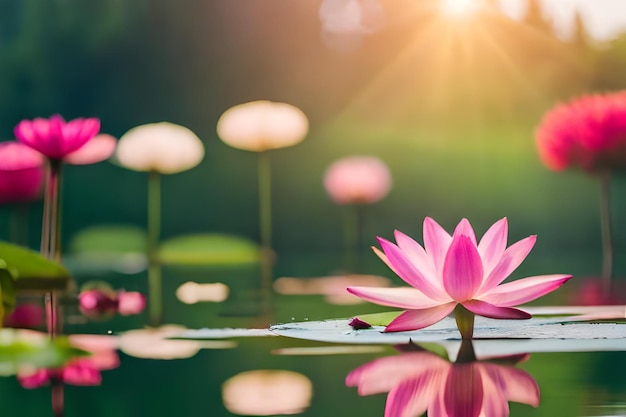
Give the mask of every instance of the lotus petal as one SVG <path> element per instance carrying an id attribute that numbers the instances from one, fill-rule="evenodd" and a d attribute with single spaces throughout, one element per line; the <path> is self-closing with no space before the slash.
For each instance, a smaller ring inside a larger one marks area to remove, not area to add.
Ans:
<path id="1" fill-rule="evenodd" d="M 429 326 L 441 320 L 453 311 L 457 303 L 453 302 L 448 303 L 429 308 L 416 310 L 409 310 L 401 314 L 396 318 L 385 328 L 385 332 L 391 332 L 417 330 Z"/>
<path id="2" fill-rule="evenodd" d="M 525 278 L 500 285 L 490 291 L 480 298 L 489 303 L 504 307 L 510 307 L 529 302 L 557 289 L 564 283 L 571 279 L 572 275 L 547 275 Z"/>
<path id="3" fill-rule="evenodd" d="M 462 303 L 463 306 L 474 313 L 485 317 L 497 319 L 528 319 L 532 317 L 530 314 L 521 310 L 509 307 L 502 307 L 478 300 L 471 300 L 466 302 Z"/>
<path id="4" fill-rule="evenodd" d="M 448 294 L 456 301 L 461 302 L 472 298 L 481 285 L 483 277 L 483 272 L 482 261 L 476 247 L 467 235 L 455 235 L 453 239 L 445 259 L 443 270 L 443 284 Z"/>

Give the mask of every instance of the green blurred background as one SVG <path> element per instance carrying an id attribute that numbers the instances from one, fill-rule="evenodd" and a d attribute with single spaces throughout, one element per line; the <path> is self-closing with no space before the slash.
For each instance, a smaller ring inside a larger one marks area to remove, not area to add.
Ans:
<path id="1" fill-rule="evenodd" d="M 59 113 L 68 118 L 94 116 L 102 119 L 102 131 L 118 137 L 135 125 L 164 120 L 188 126 L 203 140 L 207 151 L 205 161 L 194 170 L 163 178 L 163 238 L 195 232 L 225 232 L 258 239 L 256 155 L 227 147 L 217 137 L 214 126 L 222 112 L 233 105 L 256 99 L 283 101 L 299 106 L 310 117 L 311 131 L 303 144 L 273 153 L 274 246 L 279 253 L 332 252 L 342 247 L 341 225 L 344 208 L 334 205 L 321 186 L 324 170 L 338 157 L 354 154 L 379 155 L 391 168 L 395 185 L 388 198 L 366 209 L 363 248 L 375 243 L 375 235 L 390 236 L 395 227 L 421 239 L 421 220 L 430 215 L 450 230 L 461 217 L 468 217 L 480 234 L 501 216 L 509 217 L 511 241 L 538 233 L 537 252 L 574 259 L 579 251 L 598 256 L 597 274 L 600 268 L 600 238 L 597 181 L 578 172 L 552 173 L 542 166 L 535 148 L 534 131 L 544 113 L 558 102 L 585 92 L 616 90 L 626 86 L 626 35 L 600 44 L 589 37 L 580 15 L 569 39 L 558 38 L 535 0 L 519 22 L 502 14 L 496 5 L 466 20 L 442 17 L 434 0 L 397 0 L 384 5 L 384 26 L 358 35 L 324 33 L 320 19 L 320 1 L 266 0 L 133 0 L 0 0 L 0 138 L 11 140 L 13 127 L 22 119 Z M 81 229 L 96 224 L 132 224 L 145 227 L 147 176 L 107 163 L 84 167 L 67 167 L 64 192 L 64 238 L 66 242 Z M 617 251 L 616 274 L 624 274 L 619 258 L 625 239 L 623 182 L 617 177 L 613 184 L 614 231 Z M 2 237 L 8 233 L 8 211 L 1 211 L 0 226 Z M 32 227 L 31 244 L 36 247 L 38 227 Z M 31 210 L 31 219 L 37 223 L 40 211 Z"/>
<path id="2" fill-rule="evenodd" d="M 67 119 L 88 116 L 101 117 L 102 131 L 118 137 L 136 125 L 164 120 L 188 126 L 202 139 L 207 150 L 205 161 L 195 169 L 163 178 L 163 239 L 196 232 L 222 232 L 258 240 L 256 155 L 230 148 L 218 139 L 214 128 L 221 113 L 233 105 L 261 98 L 298 105 L 310 118 L 311 130 L 304 143 L 273 153 L 274 246 L 279 254 L 274 276 L 320 276 L 342 265 L 343 222 L 349 208 L 335 206 L 321 185 L 324 171 L 335 159 L 352 154 L 376 155 L 389 164 L 395 183 L 389 197 L 365 210 L 362 272 L 392 277 L 388 268 L 367 250 L 378 234 L 389 238 L 397 228 L 421 240 L 421 219 L 431 215 L 450 231 L 462 216 L 470 220 L 479 234 L 499 218 L 508 216 L 511 242 L 536 233 L 539 237 L 536 247 L 514 277 L 548 273 L 601 274 L 598 181 L 579 172 L 552 173 L 542 166 L 535 149 L 534 132 L 544 113 L 558 102 L 583 93 L 626 88 L 626 35 L 600 44 L 589 37 L 580 17 L 569 39 L 558 38 L 534 0 L 522 20 L 512 20 L 494 7 L 466 21 L 441 17 L 435 0 L 396 0 L 382 3 L 385 25 L 359 34 L 324 33 L 319 14 L 321 0 L 0 0 L 0 140 L 11 140 L 13 128 L 20 120 L 60 113 Z M 204 350 L 188 361 L 149 361 L 121 355 L 122 367 L 105 373 L 101 389 L 67 387 L 67 416 L 230 415 L 221 403 L 220 384 L 238 372 L 259 368 L 296 370 L 313 379 L 315 403 L 304 415 L 381 415 L 385 396 L 357 399 L 356 389 L 344 387 L 345 375 L 375 355 L 354 355 L 305 358 L 271 355 L 271 349 L 307 345 L 303 342 L 276 338 L 240 342 L 238 350 Z M 536 354 L 522 367 L 533 373 L 542 388 L 542 408 L 512 405 L 512 415 L 561 416 L 608 414 L 606 409 L 589 410 L 589 406 L 624 402 L 623 353 L 595 353 Z M 189 327 L 258 326 L 248 292 L 258 280 L 256 268 L 193 270 L 164 268 L 165 322 L 185 323 Z M 127 224 L 146 227 L 147 176 L 105 162 L 91 166 L 65 168 L 63 221 L 65 245 L 84 228 L 100 224 Z M 374 305 L 337 306 L 325 303 L 321 296 L 275 296 L 274 322 L 317 320 L 385 309 Z M 49 415 L 49 390 L 24 391 L 13 378 L 1 378 L 4 409 L 23 416 Z M 232 292 L 227 302 L 184 305 L 174 296 L 177 287 L 188 280 L 227 282 Z M 620 216 L 626 209 L 624 181 L 616 176 L 612 186 L 613 231 L 616 246 L 615 275 L 625 276 L 626 221 Z M 146 314 L 106 322 L 67 324 L 67 332 L 103 334 L 145 326 Z M 113 287 L 145 291 L 145 276 L 107 275 Z M 41 204 L 30 209 L 30 245 L 37 248 Z M 9 235 L 10 210 L 0 207 L 0 239 Z M 565 289 L 543 303 L 571 302 Z"/>

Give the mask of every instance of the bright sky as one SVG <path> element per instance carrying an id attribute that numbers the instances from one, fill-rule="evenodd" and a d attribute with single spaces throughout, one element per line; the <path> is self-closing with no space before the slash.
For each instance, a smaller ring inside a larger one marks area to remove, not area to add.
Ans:
<path id="1" fill-rule="evenodd" d="M 598 41 L 610 40 L 621 32 L 626 32 L 626 0 L 541 0 L 545 15 L 552 20 L 559 36 L 567 37 L 571 33 L 575 12 L 579 10 L 591 36 Z M 512 17 L 517 18 L 521 16 L 525 10 L 526 0 L 499 0 L 504 11 Z"/>

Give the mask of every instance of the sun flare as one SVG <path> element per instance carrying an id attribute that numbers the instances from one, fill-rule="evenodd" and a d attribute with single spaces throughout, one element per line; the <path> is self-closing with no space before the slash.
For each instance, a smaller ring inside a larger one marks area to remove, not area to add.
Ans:
<path id="1" fill-rule="evenodd" d="M 460 17 L 464 17 L 472 15 L 478 9 L 479 1 L 477 0 L 440 0 L 440 5 L 442 12 L 449 16 Z"/>

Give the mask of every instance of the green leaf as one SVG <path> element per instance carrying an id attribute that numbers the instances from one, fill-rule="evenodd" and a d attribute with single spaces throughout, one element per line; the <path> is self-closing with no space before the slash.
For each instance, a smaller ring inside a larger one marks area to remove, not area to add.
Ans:
<path id="1" fill-rule="evenodd" d="M 163 264 L 184 265 L 235 265 L 257 263 L 261 260 L 260 247 L 254 242 L 245 238 L 223 234 L 197 234 L 173 238 L 163 242 L 160 248 L 159 258 Z"/>
<path id="2" fill-rule="evenodd" d="M 7 265 L 4 269 L 8 271 L 16 281 L 15 284 L 16 289 L 43 290 L 65 289 L 70 279 L 70 273 L 61 264 L 47 259 L 37 252 L 6 242 L 0 241 L 0 258 Z"/>

